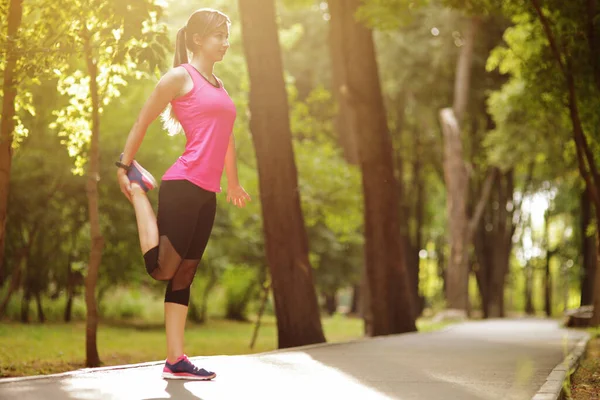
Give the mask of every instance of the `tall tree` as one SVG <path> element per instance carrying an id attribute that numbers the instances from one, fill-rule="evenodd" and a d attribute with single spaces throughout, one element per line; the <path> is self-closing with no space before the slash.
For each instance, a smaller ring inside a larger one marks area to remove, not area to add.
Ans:
<path id="1" fill-rule="evenodd" d="M 104 244 L 101 228 L 98 191 L 98 183 L 100 179 L 100 116 L 103 106 L 119 95 L 118 87 L 127 83 L 125 79 L 137 76 L 147 76 L 142 71 L 144 67 L 154 72 L 159 61 L 164 58 L 167 45 L 166 28 L 157 21 L 164 9 L 149 0 L 139 0 L 134 3 L 125 3 L 115 0 L 74 0 L 65 4 L 55 5 L 55 12 L 60 13 L 67 24 L 64 36 L 60 43 L 82 57 L 83 68 L 79 70 L 80 63 L 75 62 L 72 75 L 64 74 L 59 82 L 59 91 L 71 97 L 70 105 L 58 112 L 56 126 L 60 126 L 62 135 L 68 136 L 69 153 L 76 156 L 75 172 L 87 174 L 86 188 L 91 244 L 85 284 L 85 298 L 87 311 L 86 326 L 86 366 L 93 367 L 101 365 L 97 347 L 97 334 L 98 316 L 96 296 L 96 288 Z"/>
<path id="2" fill-rule="evenodd" d="M 579 171 L 586 185 L 587 190 L 594 204 L 596 213 L 596 241 L 600 244 L 600 174 L 595 156 L 586 133 L 585 125 L 589 125 L 589 121 L 583 121 L 578 92 L 577 81 L 582 79 L 581 75 L 587 72 L 589 76 L 588 81 L 594 84 L 596 98 L 600 92 L 600 64 L 597 59 L 600 52 L 600 44 L 598 40 L 598 27 L 597 22 L 600 12 L 597 8 L 595 0 L 589 0 L 585 6 L 580 5 L 574 9 L 561 10 L 564 14 L 564 19 L 570 19 L 574 26 L 568 27 L 564 30 L 576 29 L 576 32 L 584 32 L 587 57 L 583 59 L 576 51 L 581 49 L 569 49 L 565 43 L 570 41 L 570 35 L 562 37 L 559 35 L 571 33 L 562 31 L 565 27 L 552 22 L 546 13 L 540 0 L 530 0 L 548 41 L 553 60 L 557 65 L 562 76 L 572 127 L 572 132 L 577 156 Z M 590 323 L 595 326 L 600 324 L 600 274 L 596 274 L 594 286 L 594 296 L 593 300 L 594 312 Z M 579 64 L 587 64 L 587 68 L 578 71 Z M 600 259 L 600 245 L 597 245 L 597 259 Z M 555 9 L 559 7 L 553 5 Z"/>
<path id="3" fill-rule="evenodd" d="M 65 60 L 68 56 L 66 49 L 58 48 L 57 44 L 64 35 L 64 30 L 60 29 L 54 21 L 61 21 L 60 14 L 55 13 L 56 7 L 51 7 L 53 0 L 41 0 L 35 3 L 13 0 L 2 4 L 0 19 L 3 26 L 6 21 L 7 33 L 3 36 L 0 46 L 6 56 L 0 62 L 0 68 L 4 72 L 0 136 L 0 284 L 8 275 L 5 266 L 7 259 L 5 254 L 6 238 L 6 224 L 8 212 L 8 200 L 14 151 L 29 134 L 31 126 L 24 122 L 27 116 L 36 116 L 36 110 L 32 100 L 35 87 L 40 85 L 43 81 L 52 80 L 56 71 L 65 69 Z M 12 271 L 17 279 L 20 272 L 18 266 Z"/>
<path id="4" fill-rule="evenodd" d="M 443 196 L 430 196 L 443 184 L 442 149 L 438 126 L 434 119 L 436 111 L 451 102 L 454 71 L 447 61 L 457 54 L 456 38 L 453 34 L 459 15 L 438 4 L 425 1 L 410 1 L 410 6 L 403 0 L 386 1 L 365 1 L 358 13 L 378 32 L 377 44 L 383 51 L 377 54 L 386 107 L 388 111 L 388 124 L 392 139 L 400 205 L 400 229 L 417 315 L 421 312 L 424 302 L 420 293 L 419 270 L 422 264 L 419 255 L 425 244 L 441 233 L 433 221 L 445 219 L 444 213 L 439 213 L 439 202 L 444 200 Z M 422 65 L 428 65 L 428 74 L 422 74 Z"/>
<path id="5" fill-rule="evenodd" d="M 506 172 L 497 174 L 493 184 L 491 193 L 473 240 L 478 263 L 478 268 L 474 271 L 481 297 L 483 314 L 485 318 L 496 318 L 505 316 L 504 295 L 506 278 L 509 271 L 510 257 L 513 247 L 513 241 L 516 229 L 520 225 L 523 213 L 521 207 L 524 198 L 527 194 L 533 178 L 534 163 L 530 162 L 525 173 L 522 186 L 518 196 L 514 196 L 515 188 L 514 180 L 518 174 L 513 167 Z"/>
<path id="6" fill-rule="evenodd" d="M 329 35 L 328 37 L 331 62 L 332 78 L 332 91 L 337 104 L 338 111 L 333 119 L 338 141 L 344 152 L 345 159 L 350 163 L 354 164 L 358 164 L 358 154 L 356 132 L 355 133 L 357 123 L 354 111 L 350 105 L 346 95 L 347 89 L 346 83 L 347 83 L 346 69 L 344 63 L 344 48 L 338 44 L 344 42 L 344 29 L 343 20 L 334 17 L 329 24 Z M 331 15 L 341 15 L 343 2 L 335 1 L 329 1 L 328 7 Z"/>
<path id="7" fill-rule="evenodd" d="M 89 166 L 87 174 L 86 191 L 88 199 L 88 208 L 90 227 L 91 244 L 87 275 L 85 281 L 85 298 L 87 314 L 86 325 L 86 365 L 94 367 L 100 365 L 100 361 L 96 343 L 96 336 L 98 320 L 95 292 L 104 244 L 104 239 L 101 232 L 98 199 L 98 190 L 100 154 L 100 143 L 99 139 L 100 131 L 100 95 L 98 87 L 98 59 L 94 56 L 92 37 L 94 33 L 88 29 L 84 17 L 80 21 L 80 33 L 83 44 L 84 54 L 89 80 L 89 90 L 92 109 L 91 116 L 91 136 L 89 154 Z"/>
<path id="8" fill-rule="evenodd" d="M 594 206 L 596 215 L 596 241 L 600 240 L 600 175 L 595 149 L 598 144 L 597 128 L 600 117 L 598 112 L 600 87 L 600 64 L 597 59 L 600 52 L 598 16 L 600 12 L 596 6 L 596 0 L 591 0 L 584 2 L 564 2 L 552 0 L 530 0 L 526 2 L 511 1 L 503 3 L 503 9 L 513 20 L 515 27 L 507 37 L 510 42 L 506 58 L 516 61 L 511 65 L 504 63 L 504 71 L 512 73 L 512 81 L 522 81 L 528 92 L 535 93 L 540 97 L 539 102 L 543 107 L 545 118 L 551 119 L 556 115 L 567 118 L 577 167 Z M 596 274 L 594 286 L 594 313 L 591 324 L 600 325 L 600 274 Z M 517 38 L 517 33 L 526 33 L 527 40 Z M 596 257 L 600 259 L 600 246 L 596 246 Z M 560 85 L 555 84 L 557 75 L 560 79 Z M 582 40 L 571 40 L 577 36 Z"/>
<path id="9" fill-rule="evenodd" d="M 588 190 L 583 190 L 581 194 L 580 221 L 580 237 L 583 269 L 581 283 L 581 306 L 593 304 L 594 286 L 595 277 L 598 272 L 598 261 L 596 248 L 597 244 L 594 235 L 589 235 L 589 227 L 593 224 L 592 211 L 592 204 Z"/>
<path id="10" fill-rule="evenodd" d="M 447 199 L 448 229 L 450 252 L 446 273 L 446 297 L 448 309 L 459 310 L 466 315 L 468 308 L 468 291 L 469 261 L 468 250 L 490 194 L 493 182 L 497 173 L 496 168 L 490 168 L 481 190 L 480 197 L 470 218 L 467 212 L 469 196 L 469 171 L 465 162 L 463 139 L 465 129 L 464 122 L 470 92 L 471 78 L 471 71 L 475 42 L 482 20 L 480 16 L 471 16 L 466 19 L 462 45 L 457 62 L 456 70 L 453 105 L 440 111 L 440 119 L 444 141 L 444 178 L 446 183 Z"/>
<path id="11" fill-rule="evenodd" d="M 283 348 L 321 342 L 325 341 L 319 314 L 319 309 L 313 281 L 312 269 L 308 256 L 308 240 L 300 204 L 297 173 L 292 146 L 287 96 L 284 82 L 282 60 L 277 28 L 275 0 L 239 0 L 243 42 L 251 85 L 249 105 L 251 114 L 250 126 L 257 159 L 267 261 L 271 275 L 278 331 L 278 347 Z"/>
<path id="12" fill-rule="evenodd" d="M 360 0 L 329 0 L 332 26 L 341 25 L 340 46 L 342 50 L 345 82 L 344 94 L 355 115 L 358 155 L 362 175 L 364 210 L 365 240 L 365 272 L 368 288 L 366 295 L 372 324 L 370 334 L 379 335 L 416 331 L 413 300 L 400 232 L 398 184 L 395 175 L 391 139 L 387 123 L 387 115 L 382 96 L 372 30 L 356 20 L 355 15 L 360 5 Z"/>
<path id="13" fill-rule="evenodd" d="M 550 250 L 550 220 L 551 216 L 549 211 L 547 210 L 544 215 L 544 236 L 543 240 L 546 248 L 545 265 L 544 272 L 545 270 L 544 279 L 544 309 L 547 317 L 552 317 L 552 290 L 553 286 L 552 281 L 552 277 L 550 265 L 552 258 L 556 252 L 556 250 Z"/>
<path id="14" fill-rule="evenodd" d="M 4 70 L 2 92 L 2 113 L 0 117 L 0 227 L 0 283 L 4 281 L 3 264 L 4 258 L 6 223 L 11 164 L 12 156 L 13 134 L 15 126 L 15 101 L 17 94 L 17 82 L 15 78 L 17 63 L 19 57 L 17 52 L 19 49 L 17 42 L 17 37 L 23 14 L 23 0 L 10 0 L 8 7 L 8 14 L 5 50 L 4 48 L 6 58 L 3 67 Z"/>
<path id="15" fill-rule="evenodd" d="M 526 315 L 535 315 L 535 308 L 533 300 L 534 296 L 534 277 L 535 267 L 530 256 L 525 261 L 525 265 L 523 269 L 524 277 L 525 280 L 524 291 L 525 304 L 524 309 Z M 530 232 L 533 231 L 531 213 L 527 217 L 527 221 L 522 221 L 520 229 L 520 240 L 521 247 L 523 247 L 524 241 L 524 233 L 525 229 L 529 229 Z"/>
<path id="16" fill-rule="evenodd" d="M 450 253 L 446 273 L 446 288 L 447 308 L 461 310 L 466 313 L 468 306 L 468 245 L 466 241 L 468 228 L 467 204 L 468 186 L 469 181 L 468 171 L 464 162 L 464 157 L 460 123 L 464 113 L 469 92 L 471 61 L 473 52 L 474 40 L 480 22 L 476 17 L 469 21 L 464 43 L 458 60 L 455 84 L 454 103 L 453 107 L 444 109 L 440 112 L 440 116 L 444 138 L 444 174 L 447 192 L 448 233 L 449 237 Z"/>

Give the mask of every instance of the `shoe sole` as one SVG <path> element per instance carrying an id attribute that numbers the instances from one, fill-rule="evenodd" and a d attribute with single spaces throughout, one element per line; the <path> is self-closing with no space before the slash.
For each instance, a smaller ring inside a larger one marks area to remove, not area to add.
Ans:
<path id="1" fill-rule="evenodd" d="M 138 162 L 134 160 L 132 164 L 136 167 L 135 168 L 139 170 L 142 176 L 142 179 L 144 179 L 149 183 L 152 185 L 152 189 L 157 187 L 157 183 L 155 179 L 150 172 L 149 172 L 142 167 Z"/>
<path id="2" fill-rule="evenodd" d="M 212 373 L 214 374 L 205 377 L 201 377 L 193 375 L 180 375 L 168 373 L 163 372 L 162 377 L 165 379 L 169 379 L 190 380 L 211 380 L 215 378 L 216 374 Z"/>

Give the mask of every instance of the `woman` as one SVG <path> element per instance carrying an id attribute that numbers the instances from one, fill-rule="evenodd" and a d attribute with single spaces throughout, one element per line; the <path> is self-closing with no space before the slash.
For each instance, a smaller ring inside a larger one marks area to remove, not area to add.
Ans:
<path id="1" fill-rule="evenodd" d="M 122 192 L 133 205 L 135 210 L 141 247 L 147 271 L 154 279 L 168 281 L 165 298 L 165 322 L 167 341 L 167 357 L 163 372 L 163 378 L 207 380 L 213 379 L 216 374 L 194 366 L 188 359 L 183 350 L 184 332 L 190 296 L 190 287 L 211 232 L 216 210 L 216 193 L 221 191 L 220 180 L 225 167 L 228 182 L 227 201 L 243 208 L 250 197 L 238 182 L 234 139 L 231 133 L 236 115 L 234 103 L 225 90 L 222 83 L 213 73 L 214 64 L 222 60 L 229 46 L 229 17 L 213 9 L 200 9 L 192 14 L 187 23 L 177 34 L 174 67 L 162 77 L 141 111 L 127 139 L 118 167 L 117 177 Z M 166 128 L 174 134 L 182 127 L 187 139 L 184 152 L 163 176 L 159 193 L 158 217 L 155 216 L 145 192 L 157 186 L 154 178 L 134 160 L 148 127 L 170 103 L 172 109 L 163 114 Z M 188 51 L 193 55 L 188 64 Z"/>

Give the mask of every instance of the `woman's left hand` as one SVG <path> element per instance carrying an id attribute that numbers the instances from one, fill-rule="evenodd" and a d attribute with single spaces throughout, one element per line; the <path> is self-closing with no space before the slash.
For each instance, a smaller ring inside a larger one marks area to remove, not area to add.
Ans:
<path id="1" fill-rule="evenodd" d="M 247 201 L 251 201 L 251 198 L 241 185 L 236 185 L 228 187 L 227 194 L 227 201 L 232 203 L 236 206 L 240 208 L 245 207 Z"/>

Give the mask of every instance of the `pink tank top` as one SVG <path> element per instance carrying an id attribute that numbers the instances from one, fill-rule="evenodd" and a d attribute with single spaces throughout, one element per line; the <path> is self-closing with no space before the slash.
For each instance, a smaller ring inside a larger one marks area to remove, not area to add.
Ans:
<path id="1" fill-rule="evenodd" d="M 194 88 L 189 92 L 171 101 L 172 107 L 175 115 L 181 124 L 186 136 L 186 144 L 184 152 L 165 173 L 161 179 L 166 180 L 174 180 L 185 179 L 208 191 L 221 192 L 220 182 L 223 171 L 226 152 L 236 116 L 236 107 L 219 80 L 219 89 L 209 82 L 190 64 L 180 65 L 187 70 L 193 80 Z"/>

